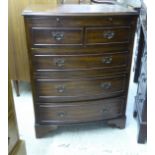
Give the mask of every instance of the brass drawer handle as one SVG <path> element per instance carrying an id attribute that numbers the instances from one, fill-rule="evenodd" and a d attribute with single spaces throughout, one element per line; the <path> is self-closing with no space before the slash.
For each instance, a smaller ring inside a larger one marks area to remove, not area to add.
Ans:
<path id="1" fill-rule="evenodd" d="M 61 85 L 57 86 L 57 92 L 59 93 L 63 93 L 65 90 L 65 86 L 64 85 Z"/>
<path id="2" fill-rule="evenodd" d="M 65 117 L 66 114 L 63 112 L 58 112 L 57 115 L 62 118 Z"/>
<path id="3" fill-rule="evenodd" d="M 105 31 L 103 35 L 105 39 L 112 39 L 115 35 L 116 34 L 112 31 L 106 31 L 106 33 Z"/>
<path id="4" fill-rule="evenodd" d="M 112 61 L 112 56 L 108 56 L 110 57 L 106 57 L 102 58 L 102 62 L 105 64 L 110 64 Z"/>
<path id="5" fill-rule="evenodd" d="M 64 67 L 65 61 L 65 59 L 63 58 L 58 58 L 54 60 L 56 61 L 55 62 L 56 66 L 61 68 Z"/>
<path id="6" fill-rule="evenodd" d="M 111 82 L 104 82 L 102 83 L 101 84 L 101 88 L 104 89 L 110 89 L 112 85 Z"/>
<path id="7" fill-rule="evenodd" d="M 62 41 L 64 38 L 64 33 L 62 32 L 52 32 L 52 37 L 57 41 Z"/>

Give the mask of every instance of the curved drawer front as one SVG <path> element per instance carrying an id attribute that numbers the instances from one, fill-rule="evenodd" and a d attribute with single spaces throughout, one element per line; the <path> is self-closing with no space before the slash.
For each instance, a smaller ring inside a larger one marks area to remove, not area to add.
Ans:
<path id="1" fill-rule="evenodd" d="M 51 71 L 62 70 L 66 71 L 73 70 L 83 70 L 94 69 L 98 69 L 105 68 L 103 69 L 114 68 L 118 68 L 127 67 L 128 59 L 128 52 L 122 52 L 124 53 L 120 53 L 102 54 L 90 54 L 68 55 L 59 56 L 47 55 L 35 55 L 33 56 L 34 70 L 37 71 Z"/>
<path id="2" fill-rule="evenodd" d="M 32 33 L 31 46 L 37 47 L 38 46 L 46 46 L 57 45 L 74 44 L 82 44 L 82 32 L 83 34 L 82 28 L 58 28 L 40 27 L 33 27 L 32 29 Z"/>
<path id="3" fill-rule="evenodd" d="M 47 123 L 61 123 L 78 123 L 82 122 L 109 119 L 118 117 L 122 115 L 123 115 L 123 110 L 125 106 L 124 103 L 125 103 L 125 99 L 122 97 L 123 98 L 118 98 L 102 100 L 93 101 L 85 102 L 77 102 L 74 104 L 75 105 L 66 103 L 67 104 L 62 103 L 52 104 L 40 104 L 37 106 L 40 114 L 40 119 L 38 123 L 46 124 Z"/>
<path id="4" fill-rule="evenodd" d="M 127 43 L 111 43 L 109 47 L 109 44 L 99 45 L 95 45 L 79 46 L 52 46 L 52 48 L 32 48 L 30 52 L 33 55 L 53 55 L 57 56 L 62 55 L 72 55 L 85 54 L 89 54 L 110 53 L 117 53 L 122 52 L 129 51 L 129 44 Z"/>
<path id="5" fill-rule="evenodd" d="M 78 70 L 70 71 L 63 71 L 65 70 L 59 71 L 61 70 L 55 71 L 39 71 L 39 70 L 35 72 L 33 72 L 33 77 L 36 79 L 61 79 L 59 80 L 64 79 L 68 79 L 72 78 L 72 79 L 89 78 L 94 78 L 103 77 L 114 76 L 116 73 L 116 76 L 119 72 L 119 74 L 123 74 L 127 72 L 127 69 L 125 68 L 110 68 L 106 69 L 94 69 L 88 70 L 90 69 L 84 70 L 76 71 Z"/>
<path id="6" fill-rule="evenodd" d="M 51 102 L 56 101 L 54 102 L 63 101 L 71 101 L 89 99 L 94 99 L 106 97 L 122 93 L 124 93 L 126 88 L 126 77 L 125 75 L 121 75 L 121 76 L 112 77 L 108 78 L 90 79 L 68 80 L 68 79 L 60 81 L 54 80 L 48 81 L 50 80 L 45 81 L 41 80 L 37 80 L 36 83 L 36 92 L 38 97 L 38 101 L 41 102 Z"/>
<path id="7" fill-rule="evenodd" d="M 95 27 L 91 28 L 86 28 L 85 43 L 86 44 L 100 44 L 104 43 L 121 42 L 127 42 L 129 41 L 129 37 L 130 31 L 129 27 L 113 27 L 109 28 L 111 27 L 104 28 Z"/>

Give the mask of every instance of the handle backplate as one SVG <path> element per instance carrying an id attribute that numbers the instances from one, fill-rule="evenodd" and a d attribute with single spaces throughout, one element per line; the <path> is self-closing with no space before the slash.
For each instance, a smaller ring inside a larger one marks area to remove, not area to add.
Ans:
<path id="1" fill-rule="evenodd" d="M 65 86 L 64 85 L 61 85 L 57 86 L 57 92 L 59 93 L 63 93 L 65 90 Z"/>
<path id="2" fill-rule="evenodd" d="M 103 35 L 105 39 L 109 39 L 109 40 L 113 38 L 114 38 L 115 34 L 115 32 L 111 31 L 105 31 L 103 34 Z"/>
<path id="3" fill-rule="evenodd" d="M 102 89 L 106 89 L 106 90 L 111 88 L 112 85 L 111 82 L 103 82 L 102 84 L 101 82 L 101 87 Z"/>
<path id="4" fill-rule="evenodd" d="M 64 33 L 62 32 L 52 32 L 52 37 L 57 41 L 62 41 L 64 38 Z"/>
<path id="5" fill-rule="evenodd" d="M 65 63 L 65 59 L 63 58 L 56 58 L 54 61 L 57 67 L 61 68 L 64 67 Z"/>
<path id="6" fill-rule="evenodd" d="M 62 118 L 65 117 L 66 113 L 65 115 L 65 112 L 58 112 L 57 115 Z"/>
<path id="7" fill-rule="evenodd" d="M 102 62 L 105 64 L 110 64 L 111 63 L 113 59 L 112 60 L 112 56 L 107 56 L 109 57 L 104 57 L 102 58 Z"/>

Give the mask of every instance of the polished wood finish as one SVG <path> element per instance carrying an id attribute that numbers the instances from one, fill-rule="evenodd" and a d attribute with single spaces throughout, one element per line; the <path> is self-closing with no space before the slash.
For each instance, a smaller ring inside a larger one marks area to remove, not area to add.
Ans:
<path id="1" fill-rule="evenodd" d="M 90 16 L 68 16 L 70 17 L 66 16 L 59 15 L 55 16 L 35 16 L 27 17 L 28 22 L 30 26 L 39 27 L 64 27 L 68 26 L 71 27 L 88 26 L 88 25 L 91 26 L 128 26 L 131 24 L 129 20 L 131 20 L 131 18 L 135 18 L 134 17 L 127 15 L 117 16 L 113 15 L 105 16 L 97 16 L 94 18 L 93 18 Z"/>
<path id="2" fill-rule="evenodd" d="M 115 126 L 121 129 L 124 129 L 126 124 L 126 116 L 123 117 L 114 119 L 107 121 L 108 125 L 113 126 Z"/>
<path id="3" fill-rule="evenodd" d="M 35 129 L 36 133 L 35 131 L 36 137 L 37 138 L 41 138 L 47 134 L 47 133 L 57 129 L 57 126 L 55 125 L 47 125 L 43 124 L 45 125 L 35 124 Z"/>
<path id="4" fill-rule="evenodd" d="M 62 125 L 76 124 L 97 121 L 105 121 L 110 124 L 114 124 L 120 128 L 125 128 L 125 113 L 131 63 L 134 35 L 136 25 L 137 15 L 135 11 L 116 5 L 68 5 L 52 6 L 48 5 L 36 6 L 31 6 L 23 11 L 27 36 L 27 40 L 31 71 L 31 78 L 33 94 L 35 114 L 35 123 L 36 137 L 41 137 L 51 130 L 53 130 Z"/>
<path id="5" fill-rule="evenodd" d="M 37 80 L 36 85 L 36 92 L 38 99 L 39 102 L 50 102 L 72 101 L 92 99 L 96 99 L 101 98 L 115 96 L 126 92 L 126 82 L 127 80 L 125 76 L 121 75 L 122 76 L 115 76 L 110 78 L 110 77 L 95 79 L 86 79 L 70 80 L 70 79 L 58 81 L 58 80 L 45 81 L 41 81 Z"/>
<path id="6" fill-rule="evenodd" d="M 66 104 L 62 103 L 54 104 L 41 104 L 37 105 L 38 110 L 41 115 L 40 114 L 39 123 L 42 124 L 54 123 L 57 124 L 76 123 L 94 121 L 106 119 L 110 119 L 115 118 L 121 116 L 124 112 L 124 99 L 126 99 L 122 97 L 122 98 L 109 99 L 105 100 L 90 101 L 82 102 L 70 103 Z"/>
<path id="7" fill-rule="evenodd" d="M 91 28 L 86 28 L 86 36 L 85 43 L 88 44 L 101 44 L 115 42 L 128 42 L 129 40 L 129 27 L 114 27 L 112 28 L 108 27 L 102 28 L 95 27 Z"/>
<path id="8" fill-rule="evenodd" d="M 34 67 L 34 71 L 44 71 L 49 70 L 53 71 L 58 70 L 62 70 L 62 69 L 66 71 L 69 70 L 87 70 L 87 68 L 92 69 L 103 69 L 116 68 L 120 68 L 127 67 L 128 57 L 128 52 L 122 52 L 118 53 L 114 53 L 108 54 L 109 53 L 102 54 L 104 53 L 98 54 L 88 54 L 62 55 L 58 56 L 60 55 L 52 56 L 54 55 L 34 55 L 33 59 Z"/>
<path id="9" fill-rule="evenodd" d="M 136 15 L 138 14 L 137 11 L 136 11 L 131 8 L 127 8 L 120 5 L 99 5 L 80 4 L 82 5 L 71 4 L 69 5 L 65 4 L 63 5 L 30 5 L 26 8 L 24 9 L 23 14 L 24 15 L 29 16 L 82 16 L 106 16 L 115 15 L 113 16 L 122 15 Z"/>
<path id="10" fill-rule="evenodd" d="M 80 28 L 46 28 L 32 27 L 32 41 L 32 46 L 36 47 L 37 45 L 44 46 L 64 44 L 78 44 L 78 45 L 82 43 L 82 29 Z"/>

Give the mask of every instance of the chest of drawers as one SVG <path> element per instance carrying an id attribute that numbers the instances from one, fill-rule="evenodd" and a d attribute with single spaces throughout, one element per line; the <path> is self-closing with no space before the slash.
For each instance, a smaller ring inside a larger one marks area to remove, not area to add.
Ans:
<path id="1" fill-rule="evenodd" d="M 133 10 L 125 8 L 121 6 L 114 5 L 71 5 L 51 6 L 31 6 L 24 10 L 23 14 L 24 16 L 27 38 L 28 49 L 31 72 L 31 79 L 33 96 L 35 113 L 35 122 L 36 136 L 41 137 L 49 131 L 59 126 L 68 124 L 83 123 L 103 120 L 110 124 L 113 124 L 121 128 L 125 128 L 125 113 L 130 73 L 131 61 L 133 46 L 134 36 L 137 18 L 137 13 Z"/>

